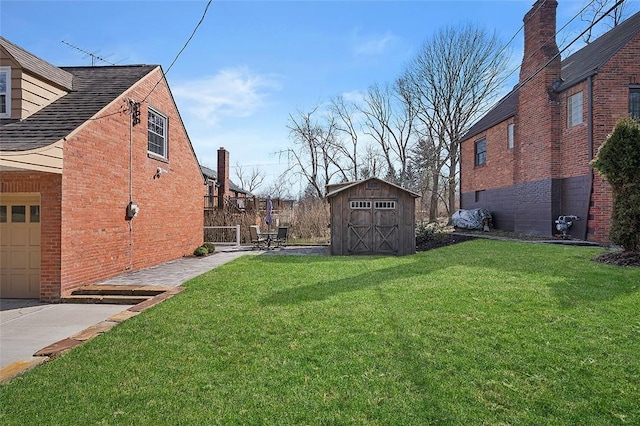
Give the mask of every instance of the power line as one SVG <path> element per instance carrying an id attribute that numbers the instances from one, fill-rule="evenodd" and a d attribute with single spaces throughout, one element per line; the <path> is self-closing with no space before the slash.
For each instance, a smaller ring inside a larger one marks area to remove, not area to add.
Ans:
<path id="1" fill-rule="evenodd" d="M 209 7 L 213 0 L 208 0 L 202 15 L 199 21 L 194 28 L 190 36 L 175 57 L 169 66 L 166 71 L 164 71 L 162 76 L 156 83 L 149 93 L 144 97 L 141 103 L 144 103 L 146 100 L 153 92 L 162 80 L 166 78 L 166 76 L 193 38 L 197 30 L 204 20 L 207 13 Z"/>

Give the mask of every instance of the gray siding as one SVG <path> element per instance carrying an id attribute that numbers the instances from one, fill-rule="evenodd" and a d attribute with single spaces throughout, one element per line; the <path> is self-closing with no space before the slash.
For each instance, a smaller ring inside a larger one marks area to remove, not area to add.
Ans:
<path id="1" fill-rule="evenodd" d="M 500 230 L 544 236 L 552 236 L 557 233 L 555 226 L 555 221 L 559 215 L 576 215 L 581 219 L 574 222 L 569 232 L 573 238 L 584 239 L 586 234 L 587 214 L 589 201 L 590 175 L 561 179 L 549 179 L 517 184 L 510 187 L 465 193 L 461 194 L 461 209 L 485 208 L 492 213 L 494 227 Z"/>

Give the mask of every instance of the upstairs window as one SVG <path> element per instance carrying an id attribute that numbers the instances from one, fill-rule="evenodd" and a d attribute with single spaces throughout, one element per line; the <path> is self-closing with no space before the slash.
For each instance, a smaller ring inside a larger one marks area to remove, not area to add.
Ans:
<path id="1" fill-rule="evenodd" d="M 514 137 L 515 139 L 514 132 L 514 127 L 515 127 L 513 123 L 512 123 L 508 125 L 507 132 L 508 146 L 507 144 L 508 149 L 513 149 L 514 147 Z"/>
<path id="2" fill-rule="evenodd" d="M 3 65 L 0 69 L 0 118 L 11 118 L 11 68 Z"/>
<path id="3" fill-rule="evenodd" d="M 148 152 L 162 157 L 167 158 L 167 117 L 156 111 L 148 107 Z"/>
<path id="4" fill-rule="evenodd" d="M 629 113 L 630 117 L 640 121 L 640 87 L 630 88 L 629 95 Z"/>
<path id="5" fill-rule="evenodd" d="M 572 127 L 583 123 L 583 92 L 578 92 L 568 98 L 567 107 L 568 126 Z"/>
<path id="6" fill-rule="evenodd" d="M 484 165 L 486 162 L 486 138 L 483 138 L 475 142 L 475 165 L 478 166 Z"/>

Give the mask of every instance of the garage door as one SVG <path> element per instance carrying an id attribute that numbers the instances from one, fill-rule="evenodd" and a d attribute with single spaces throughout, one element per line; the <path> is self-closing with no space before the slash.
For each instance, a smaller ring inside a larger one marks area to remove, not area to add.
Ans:
<path id="1" fill-rule="evenodd" d="M 40 281 L 40 209 L 39 194 L 2 194 L 0 201 L 0 298 L 39 298 Z"/>

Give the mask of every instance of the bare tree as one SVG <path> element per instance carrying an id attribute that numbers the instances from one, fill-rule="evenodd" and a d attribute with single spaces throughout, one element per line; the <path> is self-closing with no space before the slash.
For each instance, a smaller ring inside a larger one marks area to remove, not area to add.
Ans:
<path id="1" fill-rule="evenodd" d="M 604 27 L 610 29 L 618 25 L 628 16 L 627 9 L 627 4 L 625 0 L 593 0 L 585 9 L 581 14 L 581 20 L 589 24 L 588 29 L 583 37 L 583 41 L 587 44 L 591 42 L 592 38 L 596 38 L 599 35 L 593 30 L 599 27 L 595 24 L 604 14 L 605 18 L 601 21 Z"/>
<path id="2" fill-rule="evenodd" d="M 236 163 L 235 174 L 238 180 L 240 187 L 252 193 L 256 191 L 260 187 L 264 181 L 265 177 L 265 172 L 260 170 L 259 168 L 255 167 L 249 172 L 244 169 L 239 163 Z"/>
<path id="3" fill-rule="evenodd" d="M 355 105 L 346 101 L 343 96 L 337 96 L 331 100 L 330 112 L 333 116 L 336 130 L 336 138 L 334 141 L 334 146 L 337 151 L 341 153 L 345 161 L 344 167 L 338 164 L 336 164 L 341 170 L 345 180 L 358 180 L 358 169 L 359 165 L 358 158 L 358 136 L 357 125 L 354 121 L 354 115 L 357 109 Z M 342 134 L 347 140 L 337 137 Z"/>
<path id="4" fill-rule="evenodd" d="M 409 149 L 413 133 L 413 127 L 415 120 L 415 109 L 413 104 L 407 101 L 411 94 L 404 85 L 404 80 L 398 80 L 395 85 L 383 85 L 373 84 L 368 90 L 364 100 L 364 105 L 358 108 L 364 117 L 364 133 L 376 141 L 379 146 L 387 168 L 387 179 L 403 185 L 406 179 L 406 174 L 409 155 Z"/>
<path id="5" fill-rule="evenodd" d="M 459 168 L 459 140 L 474 122 L 495 99 L 501 89 L 502 77 L 507 70 L 509 58 L 495 34 L 490 35 L 478 27 L 469 24 L 461 27 L 445 27 L 434 34 L 422 47 L 414 59 L 409 63 L 404 76 L 404 88 L 411 93 L 410 99 L 416 111 L 423 138 L 432 143 L 436 150 L 437 154 L 430 154 L 435 163 L 435 167 L 439 166 L 438 161 L 442 162 L 441 173 L 447 177 L 447 208 L 450 214 L 455 209 Z M 431 183 L 437 183 L 435 177 Z"/>
<path id="6" fill-rule="evenodd" d="M 325 117 L 324 123 L 316 120 L 314 114 L 317 115 L 319 107 L 315 106 L 310 111 L 305 113 L 298 111 L 296 116 L 290 114 L 288 127 L 290 132 L 290 137 L 296 147 L 279 152 L 283 155 L 287 155 L 292 162 L 288 170 L 303 178 L 306 185 L 314 190 L 320 198 L 324 196 L 324 188 L 340 170 L 337 166 L 340 155 L 335 148 L 335 137 L 336 129 L 334 120 L 330 117 Z"/>

